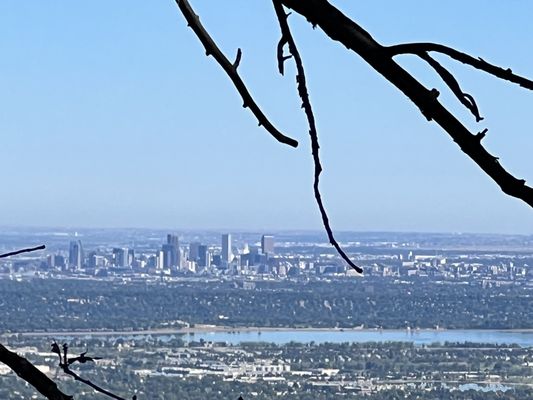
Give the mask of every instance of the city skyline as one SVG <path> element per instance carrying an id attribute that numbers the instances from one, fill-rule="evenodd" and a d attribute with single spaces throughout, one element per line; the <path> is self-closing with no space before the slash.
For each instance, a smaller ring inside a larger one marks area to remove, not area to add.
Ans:
<path id="1" fill-rule="evenodd" d="M 132 2 L 126 14 L 119 3 L 97 2 L 56 6 L 12 2 L 0 4 L 0 43 L 5 52 L 5 61 L 0 68 L 0 85 L 8 95 L 0 97 L 0 131 L 4 132 L 0 156 L 0 168 L 6 172 L 0 225 L 27 226 L 138 227 L 263 230 L 294 229 L 321 230 L 321 222 L 312 194 L 312 167 L 306 128 L 301 115 L 290 66 L 284 79 L 277 74 L 275 52 L 279 31 L 269 2 L 245 2 L 223 18 L 223 5 L 198 2 L 193 5 L 230 59 L 238 46 L 244 50 L 240 71 L 266 113 L 288 134 L 300 140 L 299 149 L 288 149 L 270 138 L 242 106 L 233 88 L 213 60 L 204 56 L 204 52 L 173 4 Z M 355 56 L 342 49 L 294 14 L 290 20 L 308 71 L 311 98 L 316 110 L 324 168 L 322 191 L 334 231 L 533 233 L 533 214 L 530 208 L 503 194 L 441 131 L 424 119 L 413 106 Z M 382 14 L 382 4 L 342 4 L 344 10 L 384 43 L 429 40 L 451 45 L 526 76 L 533 70 L 533 56 L 521 49 L 530 32 L 531 4 L 486 6 L 481 0 L 465 3 L 457 1 L 422 6 L 419 2 L 385 3 L 391 12 Z M 522 117 L 533 107 L 533 98 L 528 92 L 457 64 L 452 66 L 465 91 L 475 96 L 485 121 L 476 125 L 460 110 L 458 115 L 473 129 L 490 128 L 484 142 L 508 170 L 527 181 L 533 180 L 530 156 L 533 140 Z M 455 102 L 431 71 L 405 57 L 398 60 L 439 91 L 444 102 L 455 111 Z"/>

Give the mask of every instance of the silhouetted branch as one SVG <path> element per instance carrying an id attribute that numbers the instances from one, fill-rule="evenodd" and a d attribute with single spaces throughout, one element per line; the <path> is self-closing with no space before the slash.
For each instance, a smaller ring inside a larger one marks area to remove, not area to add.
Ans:
<path id="1" fill-rule="evenodd" d="M 54 342 L 52 345 L 52 351 L 59 356 L 59 366 L 64 372 L 66 374 L 72 377 L 77 381 L 79 381 L 99 392 L 111 398 L 118 400 L 127 400 L 95 384 L 91 381 L 83 378 L 70 369 L 70 365 L 71 365 L 77 362 L 81 363 L 92 362 L 102 358 L 96 357 L 90 357 L 86 356 L 87 352 L 81 353 L 79 357 L 68 358 L 68 346 L 66 343 L 62 345 L 63 353 L 58 344 Z M 136 400 L 136 396 L 134 395 L 131 400 Z"/>
<path id="2" fill-rule="evenodd" d="M 363 272 L 362 268 L 354 264 L 342 249 L 334 237 L 329 220 L 321 195 L 319 186 L 320 176 L 322 169 L 319 154 L 319 148 L 318 135 L 314 115 L 309 97 L 303 65 L 301 58 L 287 21 L 288 16 L 285 12 L 280 0 L 273 0 L 273 3 L 282 33 L 282 37 L 278 45 L 278 65 L 281 73 L 283 74 L 283 63 L 286 58 L 283 54 L 283 46 L 288 43 L 289 50 L 295 62 L 297 70 L 296 80 L 299 94 L 302 101 L 302 105 L 308 121 L 312 152 L 314 164 L 314 195 L 319 208 L 325 230 L 326 230 L 330 243 L 334 246 L 342 258 L 354 269 L 359 273 Z"/>
<path id="3" fill-rule="evenodd" d="M 239 49 L 235 63 L 231 63 L 218 47 L 203 26 L 187 0 L 175 0 L 178 6 L 190 26 L 205 48 L 207 56 L 212 55 L 217 62 L 222 67 L 237 89 L 243 100 L 243 107 L 248 107 L 257 118 L 260 126 L 262 126 L 275 138 L 280 142 L 287 144 L 293 147 L 297 147 L 298 143 L 297 141 L 284 135 L 277 129 L 272 124 L 261 110 L 252 97 L 237 71 L 238 66 L 241 58 L 241 51 Z"/>
<path id="4" fill-rule="evenodd" d="M 41 245 L 36 247 L 31 248 L 27 248 L 11 252 L 3 254 L 0 254 L 0 258 L 4 258 L 16 255 L 23 253 L 31 252 L 45 249 L 46 247 L 45 245 Z"/>
<path id="5" fill-rule="evenodd" d="M 413 54 L 418 55 L 422 52 L 436 52 L 444 54 L 460 62 L 471 66 L 475 68 L 486 72 L 499 78 L 519 85 L 529 90 L 533 90 L 533 81 L 524 77 L 514 74 L 510 68 L 505 69 L 489 63 L 483 59 L 474 57 L 447 46 L 441 44 L 431 43 L 408 43 L 390 46 L 385 49 L 390 56 L 395 56 L 403 54 Z"/>
<path id="6" fill-rule="evenodd" d="M 51 400 L 72 400 L 73 397 L 65 394 L 58 389 L 57 384 L 50 379 L 26 359 L 10 351 L 1 344 L 0 345 L 0 362 L 2 362 L 12 369 L 18 376 L 31 385 L 40 393 L 48 399 Z"/>
<path id="7" fill-rule="evenodd" d="M 496 157 L 490 154 L 481 143 L 482 135 L 474 135 L 449 111 L 437 99 L 438 93 L 436 89 L 429 90 L 392 59 L 394 55 L 409 53 L 417 53 L 421 51 L 437 51 L 448 55 L 462 62 L 529 89 L 533 89 L 533 82 L 513 74 L 511 70 L 505 70 L 442 45 L 426 43 L 385 47 L 374 40 L 370 34 L 332 5 L 326 0 L 279 0 L 285 5 L 303 16 L 314 26 L 318 26 L 332 39 L 341 43 L 359 55 L 372 67 L 407 96 L 420 110 L 429 121 L 433 120 L 442 127 L 467 155 L 488 175 L 498 184 L 503 192 L 524 202 L 533 207 L 533 188 L 526 185 L 524 180 L 516 178 L 503 168 Z"/>
<path id="8" fill-rule="evenodd" d="M 44 396 L 50 400 L 72 400 L 73 397 L 65 394 L 58 389 L 57 384 L 50 379 L 26 359 L 9 350 L 0 343 L 0 361 L 9 367 L 21 378 L 31 385 Z M 0 255 L 0 258 L 4 258 L 22 253 L 31 252 L 44 249 L 46 245 L 43 245 L 32 248 L 27 248 L 12 252 Z"/>
<path id="9" fill-rule="evenodd" d="M 476 118 L 476 122 L 480 122 L 484 118 L 480 116 L 478 108 L 474 98 L 469 94 L 462 91 L 457 81 L 453 75 L 445 68 L 438 62 L 434 59 L 426 52 L 423 52 L 418 55 L 429 64 L 439 75 L 451 90 L 458 99 Z"/>

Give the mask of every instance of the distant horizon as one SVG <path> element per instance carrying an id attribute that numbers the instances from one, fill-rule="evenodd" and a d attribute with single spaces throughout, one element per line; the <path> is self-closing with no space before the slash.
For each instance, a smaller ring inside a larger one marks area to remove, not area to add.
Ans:
<path id="1" fill-rule="evenodd" d="M 0 230 L 7 229 L 36 230 L 66 230 L 71 231 L 82 230 L 118 230 L 131 231 L 135 230 L 156 231 L 165 231 L 169 233 L 191 232 L 230 233 L 262 233 L 266 234 L 283 233 L 318 233 L 327 235 L 325 229 L 305 228 L 277 228 L 273 229 L 251 228 L 206 228 L 176 227 L 150 227 L 134 226 L 130 227 L 110 226 L 45 226 L 17 225 L 0 225 Z M 440 235 L 468 235 L 491 236 L 533 236 L 533 232 L 529 233 L 518 233 L 500 232 L 452 231 L 399 230 L 365 230 L 344 229 L 340 230 L 335 230 L 334 233 L 341 234 L 352 233 L 399 234 L 417 234 Z"/>

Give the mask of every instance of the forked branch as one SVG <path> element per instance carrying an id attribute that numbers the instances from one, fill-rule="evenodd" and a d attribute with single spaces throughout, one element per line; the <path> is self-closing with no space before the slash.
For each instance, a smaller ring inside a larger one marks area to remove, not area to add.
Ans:
<path id="1" fill-rule="evenodd" d="M 387 53 L 392 57 L 403 54 L 411 54 L 418 55 L 422 52 L 435 52 L 444 54 L 458 61 L 488 73 L 499 78 L 519 85 L 526 89 L 533 90 L 533 81 L 524 77 L 514 74 L 510 68 L 505 69 L 490 63 L 481 58 L 477 58 L 447 46 L 441 44 L 431 43 L 409 43 L 390 46 L 386 48 Z"/>
<path id="2" fill-rule="evenodd" d="M 0 362 L 2 362 L 12 369 L 18 376 L 31 385 L 40 393 L 49 400 L 72 400 L 73 397 L 65 394 L 58 388 L 56 383 L 49 378 L 26 359 L 9 350 L 0 343 Z"/>
<path id="3" fill-rule="evenodd" d="M 236 60 L 233 64 L 228 60 L 205 29 L 187 0 L 175 0 L 180 10 L 186 19 L 188 24 L 192 29 L 203 45 L 206 51 L 207 56 L 212 55 L 214 58 L 223 69 L 231 80 L 242 98 L 244 108 L 249 108 L 258 120 L 259 125 L 264 127 L 272 136 L 280 142 L 294 147 L 298 147 L 298 142 L 295 140 L 282 134 L 269 120 L 252 97 L 246 86 L 237 71 L 241 58 L 242 52 L 238 49 Z"/>
<path id="4" fill-rule="evenodd" d="M 87 379 L 83 378 L 69 368 L 72 364 L 79 363 L 93 362 L 101 358 L 97 357 L 92 357 L 86 356 L 87 352 L 83 353 L 76 357 L 68 358 L 68 344 L 62 344 L 62 351 L 58 344 L 54 342 L 52 345 L 52 352 L 58 355 L 59 361 L 59 366 L 64 372 L 66 374 L 72 377 L 77 381 L 81 382 L 92 388 L 96 391 L 116 400 L 127 400 L 99 386 Z M 131 400 L 136 400 L 137 398 L 135 394 Z"/>
<path id="5" fill-rule="evenodd" d="M 437 100 L 438 90 L 425 88 L 421 83 L 393 60 L 394 56 L 400 54 L 436 51 L 447 55 L 457 60 L 528 89 L 533 89 L 533 81 L 514 74 L 510 69 L 504 69 L 445 46 L 428 43 L 409 44 L 386 47 L 375 41 L 369 33 L 326 0 L 279 0 L 286 6 L 305 17 L 314 26 L 318 26 L 332 39 L 339 42 L 359 55 L 372 67 L 407 96 L 419 109 L 428 120 L 433 120 L 440 125 L 468 156 L 489 176 L 498 184 L 503 192 L 521 200 L 533 207 L 533 188 L 526 185 L 524 180 L 515 177 L 502 167 L 498 159 L 487 151 L 481 143 L 484 134 L 473 134 L 449 111 Z"/>
<path id="6" fill-rule="evenodd" d="M 284 44 L 287 44 L 297 69 L 296 81 L 299 95 L 302 101 L 302 105 L 308 122 L 312 153 L 314 164 L 314 195 L 319 208 L 324 227 L 327 233 L 330 242 L 335 248 L 341 257 L 354 269 L 359 273 L 363 272 L 362 268 L 354 264 L 340 246 L 336 240 L 332 231 L 327 213 L 322 198 L 319 186 L 320 176 L 322 169 L 319 153 L 319 145 L 318 136 L 315 119 L 307 88 L 306 79 L 303 63 L 298 50 L 287 21 L 287 15 L 280 0 L 273 0 L 274 8 L 280 25 L 282 36 L 278 45 L 278 64 L 281 75 L 285 69 L 283 68 L 284 62 L 288 57 L 284 56 L 283 51 Z"/>
<path id="7" fill-rule="evenodd" d="M 419 57 L 426 61 L 438 74 L 446 84 L 461 103 L 473 114 L 476 119 L 476 122 L 480 122 L 484 118 L 480 116 L 478 108 L 474 98 L 469 94 L 462 91 L 459 84 L 453 75 L 445 68 L 438 62 L 427 53 L 423 52 L 419 54 Z"/>

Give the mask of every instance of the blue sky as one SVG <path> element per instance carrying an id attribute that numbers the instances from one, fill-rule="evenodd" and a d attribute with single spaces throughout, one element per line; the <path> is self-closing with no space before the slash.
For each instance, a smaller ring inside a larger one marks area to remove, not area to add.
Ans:
<path id="1" fill-rule="evenodd" d="M 191 1 L 205 25 L 231 59 L 239 46 L 244 51 L 240 70 L 254 96 L 281 131 L 301 141 L 298 150 L 279 144 L 260 128 L 214 60 L 206 57 L 199 42 L 188 27 L 173 1 L 32 1 L 0 1 L 0 166 L 2 177 L 0 225 L 273 229 L 320 229 L 321 224 L 312 195 L 312 166 L 306 124 L 297 99 L 292 65 L 283 77 L 277 75 L 275 49 L 280 32 L 269 0 Z M 435 231 L 533 233 L 533 209 L 507 196 L 468 159 L 438 126 L 427 122 L 407 99 L 355 55 L 327 39 L 319 29 L 314 30 L 301 16 L 289 17 L 307 69 L 310 93 L 318 121 L 324 168 L 322 190 L 335 230 Z M 533 3 L 525 0 L 497 1 L 397 2 L 340 0 L 333 2 L 385 44 L 413 41 L 433 41 L 450 45 L 532 78 L 533 56 L 531 50 Z M 485 119 L 478 127 L 471 116 L 461 109 L 429 69 L 408 56 L 398 60 L 428 86 L 440 88 L 442 100 L 473 130 L 490 129 L 484 143 L 512 173 L 533 183 L 533 137 L 529 119 L 533 105 L 532 93 L 440 57 L 459 79 L 464 90 L 474 95 Z"/>

